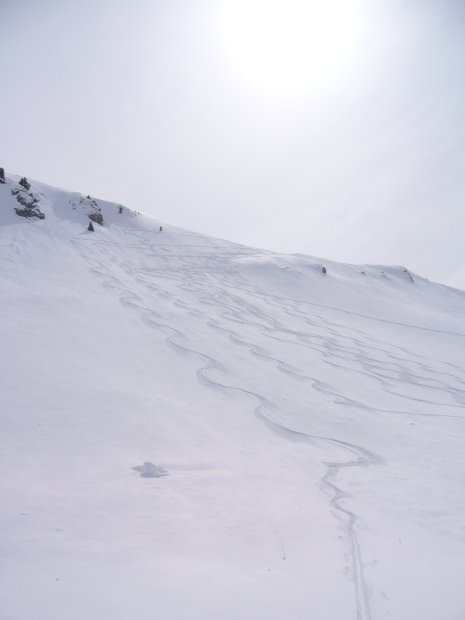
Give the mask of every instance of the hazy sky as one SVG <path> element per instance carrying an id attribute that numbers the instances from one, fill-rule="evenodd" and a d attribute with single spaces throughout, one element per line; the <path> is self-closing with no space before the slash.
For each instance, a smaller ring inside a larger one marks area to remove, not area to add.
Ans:
<path id="1" fill-rule="evenodd" d="M 403 265 L 424 276 L 465 289 L 465 0 L 204 0 L 0 0 L 0 164 L 9 172 L 26 175 L 56 185 L 122 203 L 173 224 L 247 244 L 280 251 L 309 254 L 347 262 Z"/>

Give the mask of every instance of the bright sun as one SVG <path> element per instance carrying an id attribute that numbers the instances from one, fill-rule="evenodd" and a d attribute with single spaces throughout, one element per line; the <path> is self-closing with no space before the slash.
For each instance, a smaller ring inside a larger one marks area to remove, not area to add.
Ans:
<path id="1" fill-rule="evenodd" d="M 318 91 L 343 76 L 356 50 L 362 24 L 361 0 L 226 0 L 222 11 L 222 29 L 226 48 L 234 66 L 250 83 L 274 95 L 292 98 Z"/>

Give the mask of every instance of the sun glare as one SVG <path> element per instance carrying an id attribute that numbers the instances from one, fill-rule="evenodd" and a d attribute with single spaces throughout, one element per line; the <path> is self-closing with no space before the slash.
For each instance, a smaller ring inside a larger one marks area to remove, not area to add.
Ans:
<path id="1" fill-rule="evenodd" d="M 222 19 L 222 28 L 225 45 L 234 67 L 254 86 L 279 96 L 296 97 L 320 90 L 329 84 L 343 77 L 355 53 L 362 24 L 360 0 L 227 0 L 223 6 Z"/>

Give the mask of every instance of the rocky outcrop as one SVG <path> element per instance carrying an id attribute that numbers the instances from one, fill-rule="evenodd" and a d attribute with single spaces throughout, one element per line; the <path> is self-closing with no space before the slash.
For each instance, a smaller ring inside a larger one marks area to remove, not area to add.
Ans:
<path id="1" fill-rule="evenodd" d="M 101 208 L 98 204 L 97 200 L 90 197 L 90 195 L 86 196 L 79 194 L 76 197 L 69 201 L 69 203 L 73 209 L 79 211 L 87 216 L 91 221 L 100 225 L 104 224 L 103 214 L 102 213 Z"/>
<path id="2" fill-rule="evenodd" d="M 28 218 L 45 219 L 45 214 L 40 209 L 39 199 L 31 190 L 30 184 L 25 177 L 22 177 L 18 183 L 18 185 L 11 190 L 11 194 L 16 197 L 16 201 L 22 206 L 19 208 L 15 208 L 15 211 L 18 216 Z"/>
<path id="3" fill-rule="evenodd" d="M 101 212 L 95 212 L 88 214 L 89 219 L 96 223 L 100 225 L 103 225 L 103 216 Z"/>

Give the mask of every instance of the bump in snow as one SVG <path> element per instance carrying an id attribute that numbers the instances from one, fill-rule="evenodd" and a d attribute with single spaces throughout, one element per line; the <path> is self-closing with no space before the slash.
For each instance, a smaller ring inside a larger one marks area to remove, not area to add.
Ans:
<path id="1" fill-rule="evenodd" d="M 165 476 L 168 474 L 162 467 L 156 465 L 151 462 L 144 462 L 142 465 L 134 467 L 133 470 L 140 472 L 140 477 L 151 478 L 157 478 Z"/>

